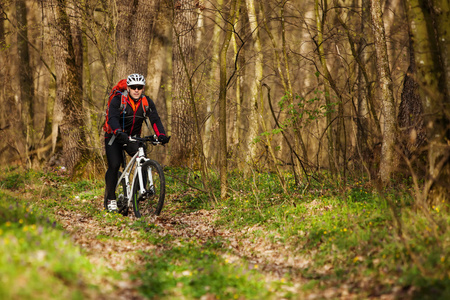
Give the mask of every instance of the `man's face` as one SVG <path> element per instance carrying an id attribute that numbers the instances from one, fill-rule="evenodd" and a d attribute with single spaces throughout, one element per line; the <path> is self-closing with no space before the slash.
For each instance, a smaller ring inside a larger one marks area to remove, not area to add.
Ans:
<path id="1" fill-rule="evenodd" d="M 131 97 L 132 98 L 136 100 L 140 98 L 143 92 L 144 85 L 129 85 L 127 89 L 129 94 Z"/>

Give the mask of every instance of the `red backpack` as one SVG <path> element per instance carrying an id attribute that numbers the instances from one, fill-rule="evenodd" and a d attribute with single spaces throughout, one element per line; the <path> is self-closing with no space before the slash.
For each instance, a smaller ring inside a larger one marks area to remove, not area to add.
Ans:
<path id="1" fill-rule="evenodd" d="M 109 112 L 109 108 L 111 100 L 116 96 L 119 95 L 121 96 L 121 101 L 120 110 L 125 110 L 125 108 L 127 104 L 127 95 L 126 91 L 127 87 L 127 81 L 126 79 L 122 79 L 113 87 L 109 95 L 106 111 L 106 118 L 105 122 L 103 126 L 103 130 L 107 133 L 113 133 L 112 129 L 111 128 L 108 123 Z M 143 106 L 144 112 L 144 119 L 146 115 L 147 115 L 149 107 L 147 99 L 148 98 L 144 96 L 141 102 Z"/>

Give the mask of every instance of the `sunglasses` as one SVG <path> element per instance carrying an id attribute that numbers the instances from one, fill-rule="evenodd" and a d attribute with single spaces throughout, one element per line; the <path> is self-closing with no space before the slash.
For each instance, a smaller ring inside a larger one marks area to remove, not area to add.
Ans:
<path id="1" fill-rule="evenodd" d="M 130 88 L 132 90 L 137 90 L 135 89 L 142 90 L 144 86 L 142 85 L 131 85 L 127 87 Z"/>

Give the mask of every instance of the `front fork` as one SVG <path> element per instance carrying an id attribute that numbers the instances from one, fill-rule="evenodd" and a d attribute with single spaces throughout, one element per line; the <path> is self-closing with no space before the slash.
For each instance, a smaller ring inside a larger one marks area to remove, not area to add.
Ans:
<path id="1" fill-rule="evenodd" d="M 149 191 L 146 190 L 145 187 L 144 179 L 142 173 L 142 167 L 140 166 L 138 166 L 138 171 L 139 189 L 139 197 L 148 193 L 149 192 L 153 192 L 153 190 Z M 151 169 L 150 167 L 146 170 L 147 172 L 146 180 L 148 180 L 149 186 L 151 189 L 153 186 L 153 179 L 151 173 Z"/>
<path id="2" fill-rule="evenodd" d="M 139 198 L 143 195 L 145 195 L 148 191 L 147 192 L 145 188 L 144 179 L 142 173 L 142 165 L 147 161 L 149 160 L 145 158 L 144 148 L 139 148 L 139 156 L 138 160 L 139 162 L 137 167 L 137 171 L 139 183 Z M 150 167 L 146 170 L 147 172 L 147 179 L 149 182 L 151 187 L 153 186 L 153 182 L 151 174 L 151 169 Z"/>
<path id="3" fill-rule="evenodd" d="M 129 173 L 127 173 L 125 177 L 123 178 L 125 178 L 126 194 L 127 200 L 126 198 L 127 203 L 131 197 L 130 198 L 131 192 L 131 184 L 129 180 Z"/>

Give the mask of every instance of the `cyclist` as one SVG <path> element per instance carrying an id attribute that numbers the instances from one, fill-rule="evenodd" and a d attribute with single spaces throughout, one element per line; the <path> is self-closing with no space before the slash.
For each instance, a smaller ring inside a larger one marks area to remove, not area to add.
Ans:
<path id="1" fill-rule="evenodd" d="M 105 203 L 109 212 L 117 211 L 117 204 L 116 200 L 115 189 L 118 179 L 118 174 L 120 166 L 123 162 L 123 149 L 132 157 L 138 150 L 138 143 L 128 141 L 129 136 L 139 136 L 141 133 L 142 124 L 148 116 L 155 133 L 162 145 L 168 143 L 170 138 L 166 136 L 165 130 L 157 111 L 154 103 L 149 97 L 144 95 L 145 79 L 143 75 L 137 74 L 132 74 L 127 77 L 127 93 L 116 95 L 110 102 L 107 114 L 107 124 L 110 128 L 105 133 L 105 145 L 108 167 L 105 177 L 106 188 L 105 193 Z"/>

